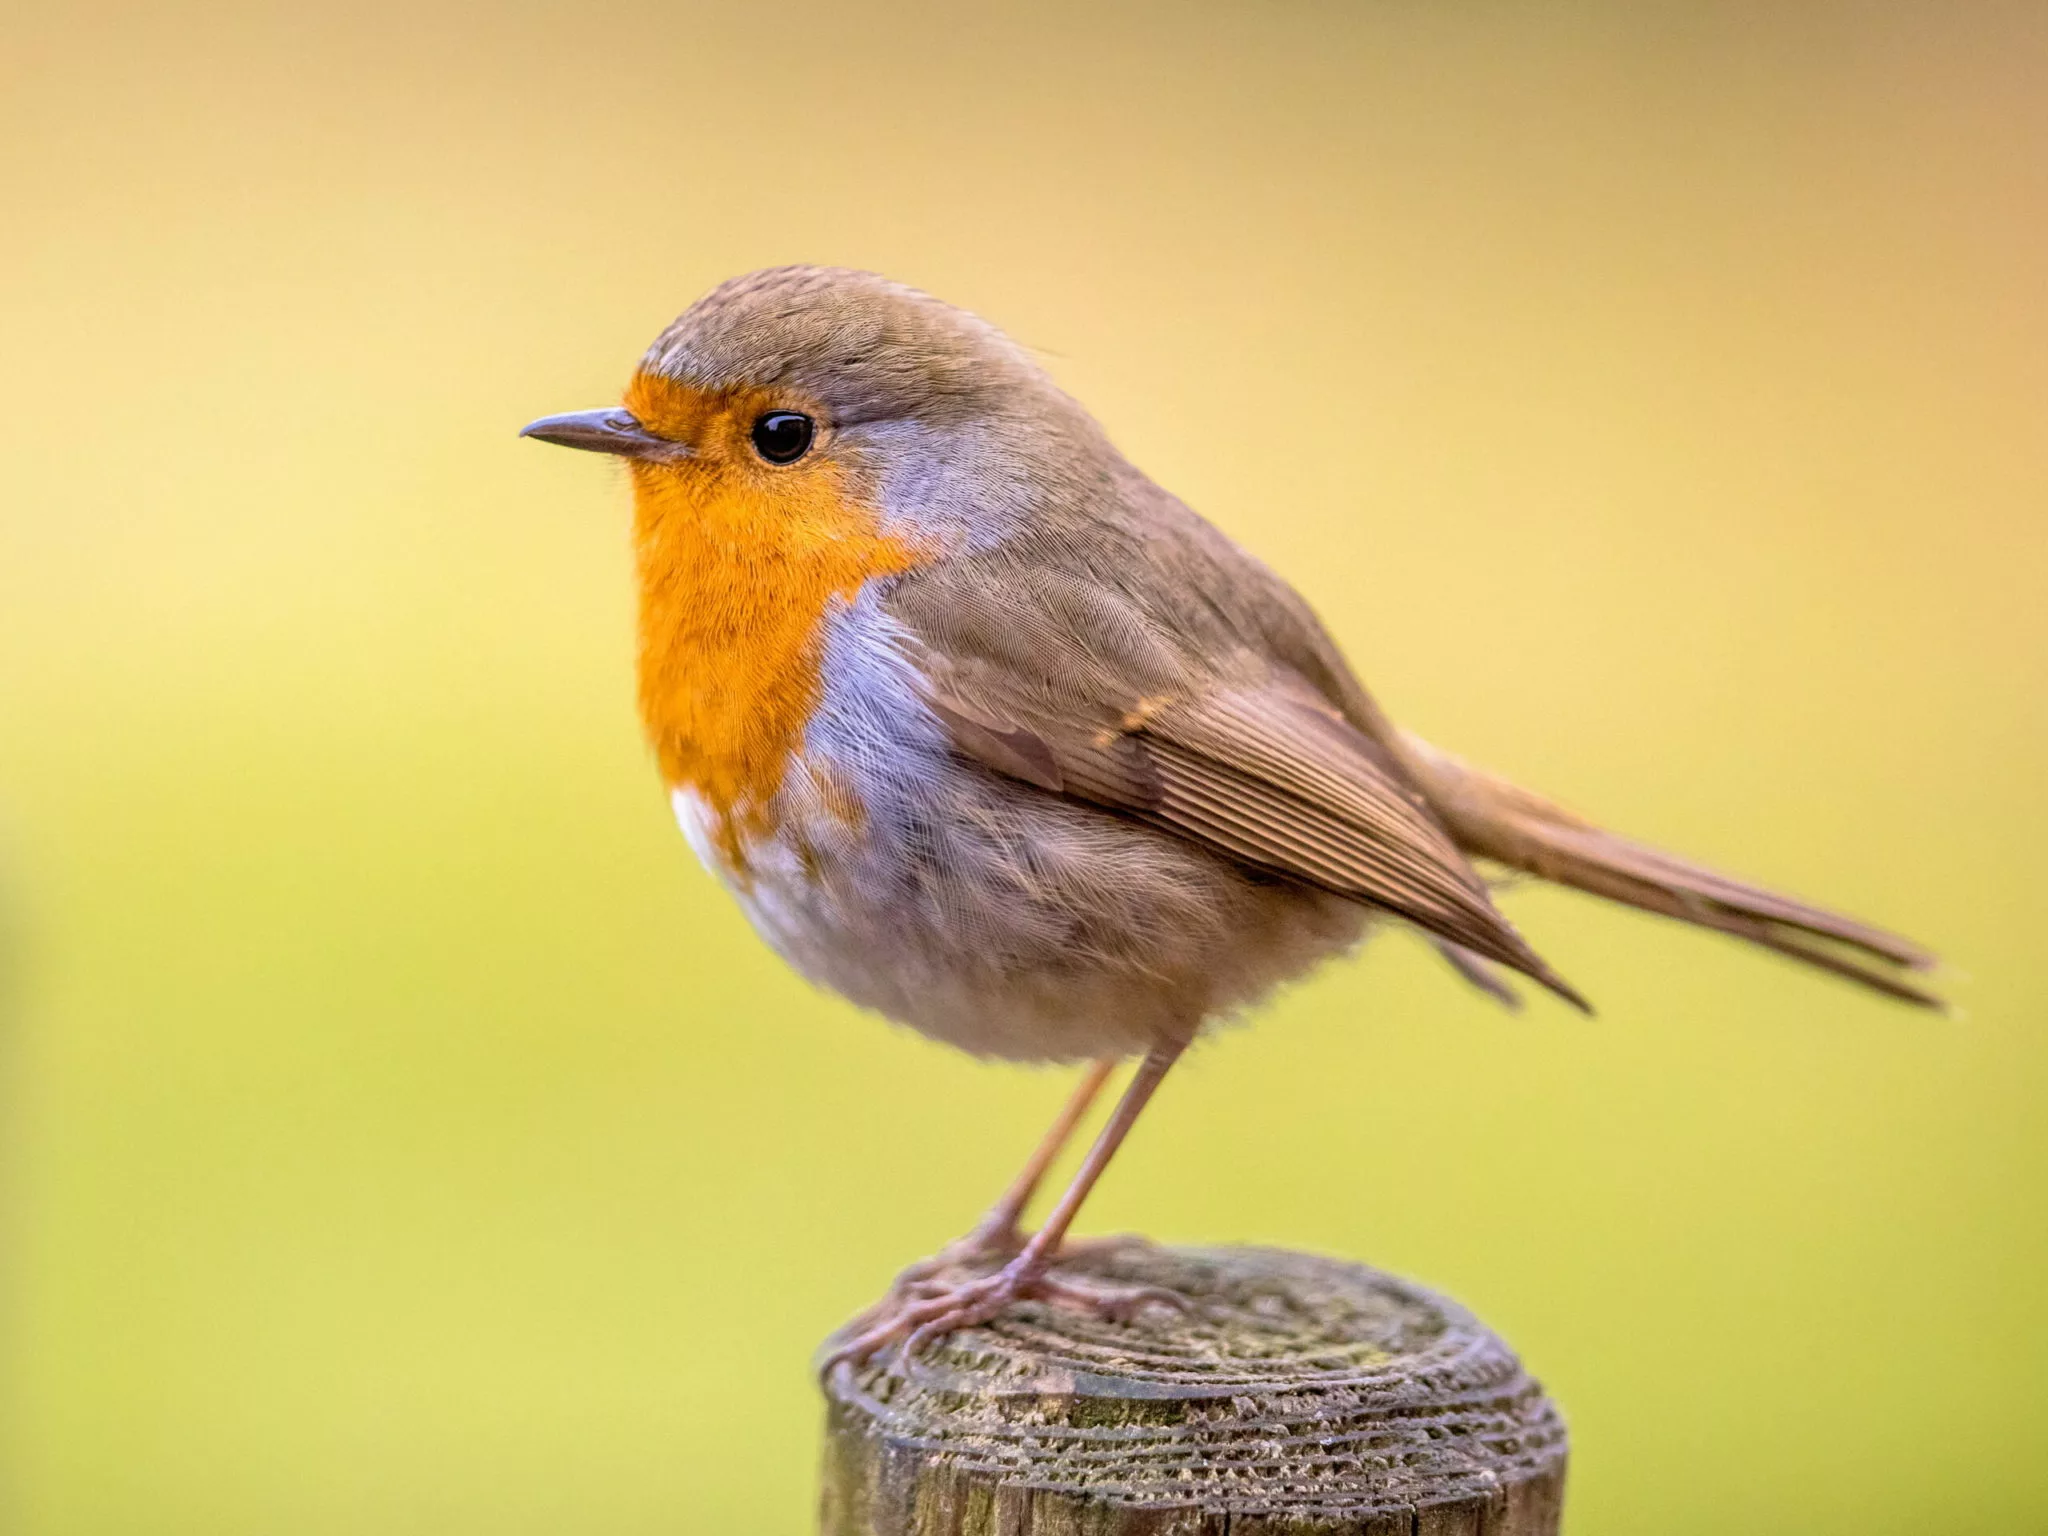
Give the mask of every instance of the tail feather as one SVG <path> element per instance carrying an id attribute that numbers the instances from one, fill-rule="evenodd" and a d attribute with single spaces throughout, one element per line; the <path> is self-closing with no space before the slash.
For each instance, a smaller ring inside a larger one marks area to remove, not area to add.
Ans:
<path id="1" fill-rule="evenodd" d="M 1936 962 L 1930 952 L 1898 936 L 1853 919 L 1723 876 L 1661 851 L 1609 833 L 1533 793 L 1469 765 L 1404 732 L 1404 745 L 1424 777 L 1428 798 L 1466 851 L 1551 881 L 1740 938 L 1855 981 L 1900 1000 L 1940 1009 L 1943 1000 L 1898 973 L 1925 970 Z"/>
<path id="2" fill-rule="evenodd" d="M 1519 1012 L 1522 1007 L 1522 996 L 1499 974 L 1499 968 L 1491 961 L 1446 939 L 1436 938 L 1431 941 L 1441 956 L 1465 981 L 1512 1012 Z"/>

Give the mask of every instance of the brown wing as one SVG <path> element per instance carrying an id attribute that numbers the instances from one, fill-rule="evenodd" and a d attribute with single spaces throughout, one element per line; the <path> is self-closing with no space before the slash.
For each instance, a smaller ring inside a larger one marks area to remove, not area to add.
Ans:
<path id="1" fill-rule="evenodd" d="M 905 579 L 890 605 L 930 650 L 931 673 L 960 751 L 1025 782 L 1152 820 L 1245 860 L 1400 911 L 1449 946 L 1445 956 L 1475 985 L 1492 959 L 1559 986 L 1489 903 L 1465 859 L 1479 856 L 1630 905 L 1741 938 L 1910 1002 L 1940 1007 L 1938 997 L 1899 974 L 1933 963 L 1922 948 L 1874 927 L 1724 876 L 1608 832 L 1504 781 L 1471 769 L 1393 726 L 1362 687 L 1306 603 L 1283 580 L 1120 460 L 1074 490 L 1074 507 L 1042 515 L 1001 546 L 950 559 Z"/>
<path id="2" fill-rule="evenodd" d="M 978 603 L 972 619 L 910 591 L 896 606 L 923 644 L 929 702 L 962 754 L 1014 779 L 1168 829 L 1248 865 L 1288 876 L 1397 914 L 1436 938 L 1526 974 L 1582 1008 L 1586 1003 L 1537 956 L 1493 905 L 1481 880 L 1389 753 L 1352 726 L 1302 678 L 1247 652 L 1226 659 L 1226 678 L 1193 671 L 1109 593 L 1082 594 L 1061 582 L 1057 604 L 1023 603 L 1014 587 Z M 1032 582 L 1040 599 L 1053 595 L 1042 575 Z"/>
<path id="3" fill-rule="evenodd" d="M 1195 519 L 1183 537 L 1204 556 L 1190 573 L 1210 593 L 1225 592 L 1239 628 L 1254 626 L 1260 648 L 1303 677 L 1394 762 L 1404 781 L 1426 795 L 1431 808 L 1463 852 L 1649 912 L 1733 936 L 1916 1005 L 1944 1009 L 1943 999 L 1901 972 L 1929 971 L 1936 958 L 1918 944 L 1865 922 L 1710 870 L 1679 856 L 1633 841 L 1568 812 L 1540 796 L 1461 762 L 1393 725 L 1361 686 L 1306 603 L 1280 579 Z M 1494 991 L 1447 950 L 1446 958 L 1475 985 Z M 1228 568 L 1229 578 L 1219 584 L 1214 573 Z"/>

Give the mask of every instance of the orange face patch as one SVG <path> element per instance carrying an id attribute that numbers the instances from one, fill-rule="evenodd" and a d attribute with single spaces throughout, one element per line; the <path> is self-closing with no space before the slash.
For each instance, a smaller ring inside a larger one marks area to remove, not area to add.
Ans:
<path id="1" fill-rule="evenodd" d="M 920 562 L 919 551 L 883 531 L 876 511 L 852 497 L 824 426 L 809 453 L 790 466 L 769 465 L 755 453 L 748 434 L 765 410 L 816 410 L 781 391 L 705 392 L 644 372 L 634 378 L 623 403 L 652 432 L 689 445 L 691 456 L 673 461 L 633 461 L 636 560 L 639 580 L 639 708 L 665 779 L 697 793 L 715 816 L 718 845 L 736 870 L 746 869 L 745 844 L 773 830 L 773 801 L 822 692 L 822 623 L 832 602 L 853 597 L 868 580 L 907 571 Z"/>

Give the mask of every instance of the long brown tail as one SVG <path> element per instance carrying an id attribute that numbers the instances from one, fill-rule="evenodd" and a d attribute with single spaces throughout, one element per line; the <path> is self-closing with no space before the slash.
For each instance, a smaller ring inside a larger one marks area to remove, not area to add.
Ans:
<path id="1" fill-rule="evenodd" d="M 1552 881 L 1756 943 L 1911 1003 L 1941 1009 L 1944 1001 L 1898 974 L 1931 968 L 1935 956 L 1897 936 L 1843 916 L 1717 874 L 1663 852 L 1609 833 L 1527 790 L 1471 766 L 1405 732 L 1403 741 L 1413 765 L 1422 772 L 1429 800 L 1465 851 Z"/>

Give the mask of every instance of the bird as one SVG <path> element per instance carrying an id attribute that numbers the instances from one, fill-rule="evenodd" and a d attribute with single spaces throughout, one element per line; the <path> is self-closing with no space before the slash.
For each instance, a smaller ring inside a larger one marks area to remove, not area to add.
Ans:
<path id="1" fill-rule="evenodd" d="M 1071 1098 L 1020 1174 L 973 1231 L 904 1274 L 827 1363 L 919 1349 L 1027 1298 L 1120 1319 L 1173 1295 L 1085 1282 L 1056 1272 L 1081 1205 L 1176 1061 L 1206 1031 L 1386 926 L 1418 931 L 1466 981 L 1511 1004 L 1515 975 L 1588 1012 L 1585 998 L 1538 954 L 1494 902 L 1498 881 L 1527 875 L 1740 939 L 1914 1005 L 1941 1006 L 1917 977 L 1935 958 L 1908 939 L 1630 840 L 1400 729 L 1380 710 L 1308 604 L 1286 581 L 1136 467 L 1027 349 L 977 315 L 872 272 L 790 265 L 730 278 L 693 303 L 648 346 L 617 405 L 533 420 L 522 436 L 624 460 L 632 486 L 639 716 L 682 832 L 770 946 L 814 984 L 980 1058 L 1086 1066 Z M 1129 1083 L 1041 1226 L 1024 1232 L 1028 1203 L 1118 1067 L 1134 1060 Z"/>

